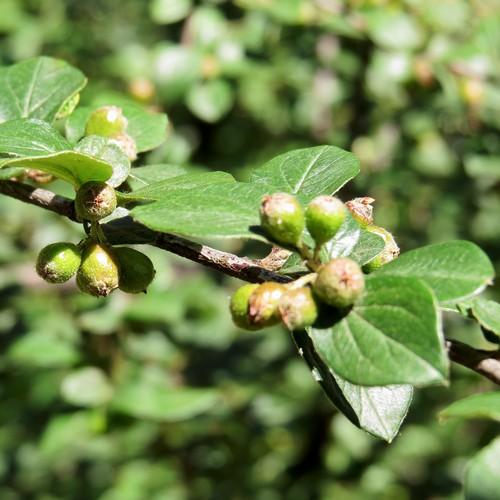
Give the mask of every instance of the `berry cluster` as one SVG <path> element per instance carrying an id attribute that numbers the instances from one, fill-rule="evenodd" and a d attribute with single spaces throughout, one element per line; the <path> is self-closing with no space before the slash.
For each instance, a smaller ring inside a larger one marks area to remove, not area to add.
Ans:
<path id="1" fill-rule="evenodd" d="M 78 245 L 66 242 L 50 244 L 41 251 L 37 259 L 36 270 L 40 277 L 50 283 L 64 283 L 76 275 L 76 283 L 81 291 L 97 297 L 106 296 L 118 288 L 127 293 L 144 293 L 156 274 L 153 265 L 147 256 L 136 250 L 126 247 L 113 247 L 106 242 L 98 221 L 111 214 L 115 210 L 117 203 L 115 190 L 105 183 L 93 181 L 82 185 L 76 193 L 75 210 L 78 218 L 83 222 L 90 222 L 91 226 L 90 236 Z"/>
<path id="2" fill-rule="evenodd" d="M 363 294 L 365 287 L 364 271 L 369 273 L 398 256 L 399 249 L 391 234 L 383 228 L 373 225 L 371 214 L 371 198 L 357 199 L 345 204 L 340 199 L 330 196 L 318 196 L 309 203 L 305 210 L 294 196 L 286 193 L 277 193 L 263 197 L 260 212 L 261 225 L 270 241 L 287 249 L 298 252 L 311 272 L 289 283 L 266 282 L 262 284 L 248 284 L 240 287 L 231 298 L 230 309 L 234 323 L 240 328 L 255 330 L 281 323 L 291 330 L 301 329 L 311 326 L 329 326 L 345 315 Z M 336 258 L 324 263 L 320 262 L 322 247 L 335 236 L 350 212 L 363 228 L 380 236 L 385 242 L 384 250 L 362 269 L 354 260 L 347 258 Z M 304 244 L 303 237 L 305 228 L 315 242 L 313 250 Z"/>

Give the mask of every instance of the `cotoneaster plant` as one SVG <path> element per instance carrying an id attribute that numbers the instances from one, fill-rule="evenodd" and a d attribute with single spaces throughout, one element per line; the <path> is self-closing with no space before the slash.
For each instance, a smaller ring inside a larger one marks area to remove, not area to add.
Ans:
<path id="1" fill-rule="evenodd" d="M 80 244 L 58 243 L 42 250 L 36 266 L 40 276 L 50 282 L 65 282 L 75 275 L 80 290 L 102 298 L 120 288 L 129 294 L 146 291 L 155 274 L 149 258 L 123 245 L 148 243 L 247 282 L 235 292 L 228 307 L 236 325 L 248 332 L 280 323 L 290 331 L 291 340 L 332 403 L 355 425 L 386 441 L 393 441 L 408 411 L 415 388 L 449 384 L 450 359 L 474 370 L 500 384 L 499 350 L 482 351 L 444 336 L 442 316 L 444 312 L 459 314 L 476 320 L 489 341 L 500 345 L 500 304 L 483 299 L 480 294 L 493 283 L 494 269 L 486 254 L 471 241 L 445 242 L 399 253 L 396 239 L 385 229 L 375 225 L 372 197 L 345 200 L 341 189 L 359 173 L 359 163 L 353 154 L 329 145 L 286 152 L 254 170 L 248 182 L 239 182 L 225 172 L 180 171 L 173 174 L 167 166 L 130 166 L 130 159 L 159 146 L 167 135 L 167 116 L 149 112 L 122 97 L 74 108 L 86 80 L 82 73 L 61 61 L 41 57 L 4 69 L 0 90 L 5 96 L 15 80 L 20 106 L 7 100 L 1 109 L 0 138 L 0 192 L 67 217 L 83 227 Z M 198 241 L 221 238 L 253 239 L 273 247 L 269 258 L 256 261 L 202 245 Z M 63 198 L 29 183 L 37 179 L 32 170 L 69 182 L 75 188 L 75 199 Z M 60 77 L 47 87 L 44 77 L 57 69 Z"/>

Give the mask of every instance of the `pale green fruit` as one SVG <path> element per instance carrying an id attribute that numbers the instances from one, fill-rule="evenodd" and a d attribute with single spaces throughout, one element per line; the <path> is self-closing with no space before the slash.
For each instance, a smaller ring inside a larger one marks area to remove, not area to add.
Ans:
<path id="1" fill-rule="evenodd" d="M 262 200 L 260 211 L 260 216 L 261 226 L 265 229 L 269 236 L 279 243 L 296 246 L 300 241 L 305 225 L 304 212 L 298 200 L 292 195 L 285 193 L 277 193 L 270 195 L 266 195 Z"/>
<path id="2" fill-rule="evenodd" d="M 258 327 L 266 327 L 279 323 L 280 317 L 278 308 L 280 300 L 286 289 L 283 285 L 273 282 L 267 282 L 258 286 L 249 298 L 249 323 Z"/>
<path id="3" fill-rule="evenodd" d="M 287 290 L 282 297 L 279 304 L 279 311 L 282 321 L 289 330 L 303 329 L 312 325 L 316 320 L 318 316 L 318 307 L 309 287 L 302 287 L 300 288 Z"/>
<path id="4" fill-rule="evenodd" d="M 108 295 L 119 286 L 119 266 L 111 248 L 95 242 L 87 242 L 84 246 L 81 265 L 77 273 L 77 284 L 80 290 L 91 295 L 98 297 L 104 297 Z"/>
<path id="5" fill-rule="evenodd" d="M 347 208 L 341 200 L 335 197 L 325 195 L 314 198 L 309 204 L 306 209 L 305 215 L 307 228 L 317 245 L 322 245 L 332 239 L 338 231 L 340 227 L 345 220 L 347 213 Z"/>
<path id="6" fill-rule="evenodd" d="M 116 194 L 114 188 L 103 182 L 97 181 L 91 181 L 83 184 L 77 191 L 75 199 L 75 208 L 77 216 L 80 220 L 97 221 L 111 214 L 116 209 L 117 203 Z"/>
<path id="7" fill-rule="evenodd" d="M 38 256 L 36 264 L 36 270 L 39 276 L 49 283 L 63 283 L 69 280 L 77 272 L 81 262 L 81 254 L 79 249 L 75 244 L 64 242 L 57 242 L 49 245 L 42 249 Z"/>
<path id="8" fill-rule="evenodd" d="M 250 330 L 255 330 L 259 328 L 251 324 L 249 320 L 249 299 L 253 292 L 258 288 L 259 284 L 246 284 L 237 289 L 231 298 L 230 307 L 231 316 L 235 325 L 243 329 Z"/>
<path id="9" fill-rule="evenodd" d="M 95 135 L 107 137 L 113 137 L 125 131 L 128 124 L 127 120 L 123 115 L 122 109 L 119 107 L 110 105 L 101 107 L 94 111 L 90 116 L 86 124 L 85 135 Z"/>
<path id="10" fill-rule="evenodd" d="M 360 298 L 364 291 L 365 287 L 365 282 L 363 272 L 356 262 L 348 258 L 338 258 L 330 261 L 324 265 L 319 269 L 317 277 L 313 285 L 313 291 L 320 300 L 329 305 L 340 308 L 344 308 L 352 305 Z"/>
<path id="11" fill-rule="evenodd" d="M 120 268 L 119 289 L 127 293 L 138 293 L 145 292 L 155 276 L 155 270 L 152 261 L 143 253 L 131 248 L 125 247 L 113 248 L 113 253 L 117 260 Z"/>

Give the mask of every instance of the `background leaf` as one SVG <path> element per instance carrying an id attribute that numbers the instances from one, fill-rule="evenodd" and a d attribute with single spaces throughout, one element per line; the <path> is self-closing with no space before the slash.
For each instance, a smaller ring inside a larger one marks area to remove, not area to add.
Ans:
<path id="1" fill-rule="evenodd" d="M 18 118 L 37 118 L 49 122 L 53 121 L 61 108 L 86 85 L 86 78 L 80 71 L 61 60 L 44 57 L 40 57 L 21 62 L 12 66 L 0 68 L 0 121 L 12 120 Z"/>
<path id="2" fill-rule="evenodd" d="M 475 394 L 454 402 L 445 409 L 440 412 L 440 417 L 445 418 L 455 417 L 462 418 L 487 418 L 500 421 L 500 392 L 484 392 L 486 393 Z"/>
<path id="3" fill-rule="evenodd" d="M 210 389 L 181 388 L 177 389 L 141 382 L 131 382 L 118 388 L 112 403 L 115 410 L 137 418 L 144 418 L 164 422 L 173 422 L 191 418 L 212 408 L 218 401 L 217 393 Z"/>
<path id="4" fill-rule="evenodd" d="M 371 386 L 376 385 L 409 384 L 419 386 L 445 382 L 448 371 L 448 359 L 444 350 L 440 320 L 433 295 L 423 283 L 413 278 L 387 277 L 368 277 L 366 282 L 367 288 L 364 298 L 345 318 L 330 329 L 311 329 L 311 337 L 317 351 L 326 364 L 342 377 L 352 383 Z"/>
<path id="5" fill-rule="evenodd" d="M 479 293 L 486 285 L 490 284 L 494 276 L 494 269 L 487 255 L 476 245 L 467 241 L 452 241 L 427 246 L 404 253 L 398 258 L 385 265 L 376 272 L 376 275 L 412 277 L 421 279 L 432 289 L 440 302 L 450 302 Z"/>
<path id="6" fill-rule="evenodd" d="M 68 374 L 63 380 L 61 386 L 61 393 L 64 399 L 69 403 L 80 406 L 91 407 L 99 406 L 108 403 L 112 397 L 113 389 L 104 372 L 96 367 L 84 367 Z"/>
<path id="7" fill-rule="evenodd" d="M 498 488 L 500 473 L 500 438 L 497 438 L 475 456 L 469 463 L 466 471 L 465 484 L 465 500 L 500 500 L 500 489 Z"/>

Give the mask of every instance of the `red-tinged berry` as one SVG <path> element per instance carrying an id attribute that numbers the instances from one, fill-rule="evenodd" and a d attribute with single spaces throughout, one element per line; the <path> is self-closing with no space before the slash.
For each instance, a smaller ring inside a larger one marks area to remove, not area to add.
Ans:
<path id="1" fill-rule="evenodd" d="M 365 283 L 363 272 L 356 262 L 348 258 L 338 258 L 330 261 L 324 265 L 319 269 L 317 277 L 313 285 L 313 290 L 317 297 L 325 303 L 334 307 L 343 308 L 351 306 L 360 298 L 364 291 Z"/>
<path id="2" fill-rule="evenodd" d="M 305 225 L 304 212 L 298 200 L 292 195 L 285 193 L 277 193 L 264 196 L 261 204 L 260 213 L 261 224 L 270 237 L 279 243 L 295 246 L 299 244 Z"/>

